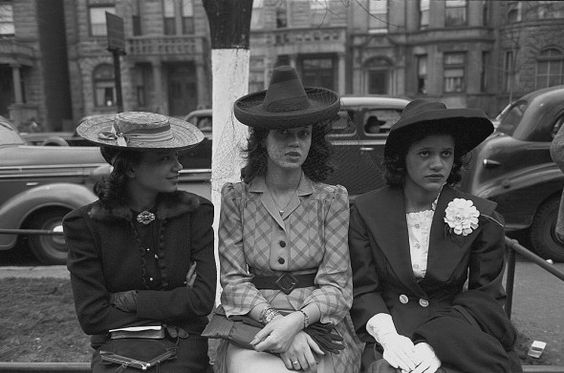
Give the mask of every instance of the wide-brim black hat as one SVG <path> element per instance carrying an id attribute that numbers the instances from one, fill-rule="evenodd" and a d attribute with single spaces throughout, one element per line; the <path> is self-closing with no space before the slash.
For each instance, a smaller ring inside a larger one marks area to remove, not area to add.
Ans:
<path id="1" fill-rule="evenodd" d="M 274 68 L 271 81 L 267 90 L 249 94 L 238 99 L 234 104 L 234 115 L 242 123 L 248 126 L 267 129 L 285 129 L 310 125 L 325 120 L 334 118 L 339 110 L 340 106 L 340 100 L 338 94 L 328 89 L 308 87 L 304 88 L 294 68 L 290 66 L 280 66 Z"/>
<path id="2" fill-rule="evenodd" d="M 186 121 L 157 113 L 132 111 L 113 114 L 91 116 L 84 119 L 77 128 L 78 135 L 96 144 L 109 147 L 132 150 L 186 149 L 198 144 L 204 139 L 204 135 L 197 127 Z"/>
<path id="3" fill-rule="evenodd" d="M 418 99 L 411 102 L 404 108 L 400 118 L 391 128 L 385 144 L 385 155 L 405 148 L 405 144 L 409 144 L 415 133 L 432 134 L 438 131 L 452 135 L 455 142 L 455 153 L 459 155 L 465 154 L 473 149 L 489 136 L 494 130 L 493 124 L 481 109 L 457 108 L 448 109 L 444 103 L 422 99 Z"/>

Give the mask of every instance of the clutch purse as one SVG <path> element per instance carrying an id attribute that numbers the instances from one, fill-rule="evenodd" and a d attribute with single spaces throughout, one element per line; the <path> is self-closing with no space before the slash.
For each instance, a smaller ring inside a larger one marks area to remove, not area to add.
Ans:
<path id="1" fill-rule="evenodd" d="M 229 318 L 225 315 L 215 311 L 201 335 L 210 338 L 216 338 L 229 340 L 241 347 L 248 349 L 253 349 L 253 347 L 250 343 L 254 337 L 263 327 L 263 325 L 247 316 L 236 316 Z"/>

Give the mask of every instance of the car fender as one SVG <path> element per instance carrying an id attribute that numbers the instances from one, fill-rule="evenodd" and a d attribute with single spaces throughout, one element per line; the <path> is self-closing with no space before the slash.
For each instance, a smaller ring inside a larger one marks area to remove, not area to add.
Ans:
<path id="1" fill-rule="evenodd" d="M 64 183 L 53 183 L 39 186 L 26 190 L 5 202 L 0 208 L 0 228 L 7 229 L 14 229 L 21 228 L 23 222 L 34 212 L 42 208 L 49 207 L 64 207 L 70 209 L 75 209 L 92 202 L 97 199 L 96 195 L 88 188 L 80 184 Z M 0 249 L 8 249 L 14 246 L 18 236 L 14 234 L 0 234 Z"/>
<path id="2" fill-rule="evenodd" d="M 497 178 L 489 180 L 481 185 L 477 185 L 474 192 L 477 196 L 495 201 L 499 203 L 500 211 L 506 217 L 507 229 L 521 229 L 529 227 L 532 223 L 533 218 L 540 205 L 549 198 L 556 194 L 561 193 L 564 183 L 564 175 L 554 163 L 545 163 L 526 169 L 522 169 L 517 172 L 504 174 Z"/>

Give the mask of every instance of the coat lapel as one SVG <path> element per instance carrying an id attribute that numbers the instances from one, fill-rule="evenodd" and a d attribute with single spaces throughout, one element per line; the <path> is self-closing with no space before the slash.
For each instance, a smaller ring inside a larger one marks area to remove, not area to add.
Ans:
<path id="1" fill-rule="evenodd" d="M 419 296 L 424 296 L 424 292 L 417 282 L 413 273 L 411 260 L 403 194 L 401 189 L 386 188 L 378 191 L 377 194 L 366 195 L 367 199 L 358 200 L 359 203 L 355 203 L 360 211 L 364 211 L 363 215 L 368 228 L 372 233 L 374 239 L 386 257 L 394 272 L 403 284 Z"/>
<path id="2" fill-rule="evenodd" d="M 449 202 L 456 198 L 462 198 L 453 188 L 445 186 L 442 191 L 436 206 L 430 233 L 427 266 L 426 280 L 431 280 L 446 281 L 450 278 L 453 271 L 457 268 L 467 251 L 467 247 L 473 240 L 478 229 L 467 236 L 458 235 L 448 231 L 448 227 L 444 221 L 445 211 Z"/>

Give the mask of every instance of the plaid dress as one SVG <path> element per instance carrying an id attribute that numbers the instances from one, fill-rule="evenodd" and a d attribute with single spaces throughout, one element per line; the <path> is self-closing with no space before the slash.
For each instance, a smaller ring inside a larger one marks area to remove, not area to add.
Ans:
<path id="1" fill-rule="evenodd" d="M 358 372 L 362 345 L 354 332 L 349 313 L 352 302 L 352 276 L 348 246 L 349 203 L 345 187 L 312 182 L 304 175 L 297 190 L 297 198 L 290 201 L 281 215 L 267 188 L 263 177 L 256 178 L 248 185 L 243 183 L 227 184 L 222 189 L 222 204 L 218 234 L 222 292 L 221 301 L 227 315 L 244 315 L 257 305 L 264 303 L 271 305 L 286 304 L 288 308 L 298 310 L 312 302 L 320 309 L 321 322 L 334 324 L 343 337 L 346 348 L 339 354 L 330 355 L 335 372 Z M 287 295 L 280 290 L 257 289 L 251 282 L 254 275 L 266 275 L 286 270 L 295 274 L 316 272 L 315 287 L 297 288 Z"/>

